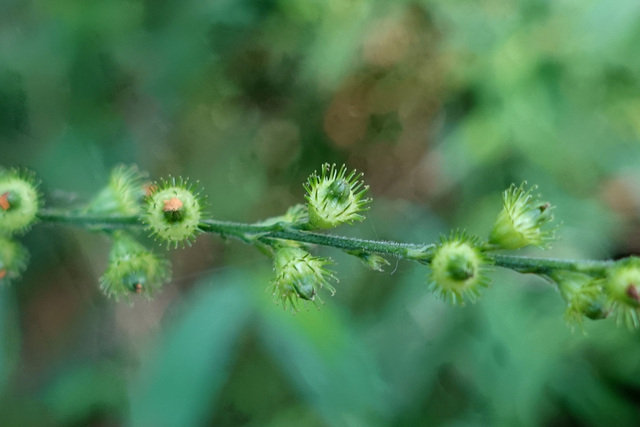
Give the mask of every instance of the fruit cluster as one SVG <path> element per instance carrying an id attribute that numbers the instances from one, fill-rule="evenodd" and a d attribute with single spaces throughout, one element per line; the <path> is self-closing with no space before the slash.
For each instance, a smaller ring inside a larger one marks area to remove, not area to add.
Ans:
<path id="1" fill-rule="evenodd" d="M 504 251 L 513 251 L 529 246 L 547 248 L 555 238 L 551 205 L 533 194 L 534 189 L 513 185 L 502 194 L 502 206 L 486 240 L 458 230 L 429 245 L 364 240 L 315 232 L 362 220 L 371 200 L 365 196 L 368 188 L 362 181 L 362 175 L 343 166 L 325 164 L 310 176 L 305 186 L 307 204 L 292 206 L 284 215 L 253 224 L 225 222 L 204 217 L 204 197 L 189 180 L 171 177 L 155 182 L 148 181 L 147 175 L 132 166 L 119 166 L 114 169 L 107 184 L 94 198 L 79 209 L 68 211 L 44 209 L 38 183 L 33 174 L 20 169 L 0 169 L 0 284 L 9 284 L 24 272 L 29 258 L 27 250 L 15 239 L 38 221 L 74 223 L 105 234 L 112 244 L 107 268 L 100 280 L 100 288 L 109 298 L 130 300 L 136 294 L 150 297 L 170 280 L 171 266 L 168 260 L 143 245 L 133 233 L 141 227 L 168 248 L 189 245 L 204 231 L 237 238 L 259 248 L 273 259 L 274 277 L 269 287 L 275 301 L 296 312 L 300 302 L 322 302 L 319 294 L 323 289 L 334 295 L 336 278 L 328 268 L 332 260 L 312 255 L 312 244 L 332 246 L 358 258 L 369 268 L 381 272 L 389 263 L 385 256 L 414 260 L 429 266 L 427 285 L 439 298 L 458 305 L 476 302 L 483 290 L 489 286 L 489 272 L 496 267 L 504 267 L 525 273 L 534 273 L 556 284 L 566 304 L 565 318 L 581 324 L 585 318 L 601 319 L 612 315 L 632 327 L 640 327 L 640 258 L 631 257 L 618 261 L 565 261 L 504 255 Z"/>

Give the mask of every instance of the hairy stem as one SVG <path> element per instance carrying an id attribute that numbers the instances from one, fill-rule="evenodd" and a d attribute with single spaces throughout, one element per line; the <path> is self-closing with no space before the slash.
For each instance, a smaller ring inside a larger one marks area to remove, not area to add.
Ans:
<path id="1" fill-rule="evenodd" d="M 201 221 L 199 228 L 202 232 L 214 233 L 224 237 L 232 237 L 248 243 L 256 244 L 265 239 L 281 239 L 332 247 L 346 251 L 359 251 L 429 262 L 431 257 L 429 249 L 436 245 L 430 244 L 417 244 L 388 241 L 365 240 L 356 238 L 306 231 L 294 228 L 288 223 L 263 224 L 253 224 L 207 219 Z M 612 265 L 614 261 L 570 260 L 543 258 L 488 253 L 487 257 L 497 266 L 524 273 L 547 274 L 554 270 L 564 270 L 585 273 L 597 277 L 605 275 L 606 269 Z M 95 215 L 77 211 L 68 211 L 48 209 L 41 212 L 38 217 L 42 223 L 74 225 L 80 227 L 110 230 L 114 229 L 144 227 L 139 216 Z"/>
<path id="2" fill-rule="evenodd" d="M 78 211 L 70 211 L 46 209 L 38 214 L 39 221 L 43 223 L 60 224 L 66 224 L 88 228 L 115 229 L 133 227 L 142 227 L 143 225 L 139 216 L 99 215 L 90 214 Z"/>
<path id="3" fill-rule="evenodd" d="M 213 220 L 209 219 L 201 221 L 200 230 L 207 232 L 212 232 L 222 235 L 230 235 L 236 237 L 251 235 L 261 238 L 282 239 L 327 246 L 345 250 L 355 251 L 359 250 L 384 255 L 411 258 L 413 253 L 423 252 L 432 245 L 402 243 L 389 241 L 375 241 L 299 230 L 278 224 L 266 226 Z"/>
<path id="4" fill-rule="evenodd" d="M 547 274 L 554 270 L 563 270 L 584 273 L 597 277 L 605 276 L 607 268 L 615 262 L 611 261 L 577 260 L 570 260 L 546 258 L 538 258 L 498 254 L 489 254 L 488 258 L 492 260 L 494 265 L 513 270 L 522 273 Z"/>

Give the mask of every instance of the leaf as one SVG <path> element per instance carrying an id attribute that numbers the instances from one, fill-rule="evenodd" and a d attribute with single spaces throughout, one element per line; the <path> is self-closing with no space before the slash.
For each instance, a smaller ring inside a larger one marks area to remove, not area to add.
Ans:
<path id="1" fill-rule="evenodd" d="M 13 369 L 14 369 L 19 356 L 19 332 L 16 327 L 15 311 L 13 309 L 14 303 L 9 296 L 10 290 L 6 288 L 0 288 L 0 395 L 9 381 Z"/>
<path id="2" fill-rule="evenodd" d="M 42 399 L 48 409 L 47 415 L 51 420 L 55 420 L 56 425 L 79 425 L 87 420 L 98 411 L 112 415 L 125 407 L 126 397 L 124 380 L 121 369 L 115 364 L 100 362 L 101 363 L 75 365 L 60 372 L 57 379 L 46 391 Z"/>
<path id="3" fill-rule="evenodd" d="M 192 426 L 202 424 L 214 409 L 215 396 L 227 379 L 227 368 L 232 357 L 237 338 L 247 322 L 251 310 L 250 301 L 242 286 L 246 281 L 241 275 L 230 274 L 223 276 L 214 276 L 202 282 L 183 307 L 184 311 L 157 346 L 143 360 L 143 366 L 131 389 L 131 426 L 173 425 L 178 426 Z"/>
<path id="4" fill-rule="evenodd" d="M 296 389 L 303 400 L 312 407 L 324 418 L 328 425 L 338 425 L 367 426 L 384 424 L 389 412 L 389 408 L 384 399 L 386 388 L 380 380 L 372 355 L 349 324 L 328 307 L 324 306 L 321 311 L 312 310 L 294 315 L 280 307 L 264 304 L 259 325 L 262 339 L 267 349 Z"/>

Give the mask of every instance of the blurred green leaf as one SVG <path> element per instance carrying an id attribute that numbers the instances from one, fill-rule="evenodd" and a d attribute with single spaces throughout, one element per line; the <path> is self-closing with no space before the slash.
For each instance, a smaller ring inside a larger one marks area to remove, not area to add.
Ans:
<path id="1" fill-rule="evenodd" d="M 18 328 L 15 306 L 15 301 L 12 297 L 12 291 L 7 287 L 0 287 L 0 397 L 5 392 L 5 388 L 10 382 L 15 372 L 15 368 L 20 356 L 20 345 L 21 341 L 20 332 Z"/>
<path id="2" fill-rule="evenodd" d="M 552 395 L 562 403 L 567 405 L 585 425 L 607 425 L 613 422 L 617 426 L 637 426 L 640 412 L 635 404 L 627 400 L 623 395 L 611 389 L 609 385 L 602 378 L 598 378 L 597 374 L 590 365 L 578 357 L 571 362 L 571 366 L 564 366 L 557 371 L 558 375 L 551 384 Z"/>
<path id="3" fill-rule="evenodd" d="M 8 320 L 9 316 L 8 309 L 8 305 L 5 301 L 5 295 L 8 291 L 5 289 L 0 289 L 0 394 L 2 394 L 10 372 L 8 360 L 8 356 L 9 350 L 7 345 L 9 341 L 8 336 Z"/>
<path id="4" fill-rule="evenodd" d="M 243 287 L 246 278 L 239 274 L 212 276 L 199 282 L 199 286 L 185 303 L 180 317 L 161 340 L 157 347 L 141 360 L 143 364 L 131 388 L 131 425 L 138 426 L 164 425 L 187 426 L 203 425 L 215 408 L 212 398 L 227 379 L 229 364 L 233 356 L 237 340 L 252 311 L 251 300 Z"/>
<path id="5" fill-rule="evenodd" d="M 301 312 L 294 316 L 277 306 L 268 305 L 261 307 L 259 325 L 262 339 L 274 360 L 283 371 L 308 405 L 313 406 L 329 425 L 347 425 L 360 426 L 385 425 L 385 420 L 389 415 L 389 408 L 384 398 L 385 386 L 381 381 L 374 361 L 365 345 L 338 313 L 328 307 L 323 307 L 322 311 L 313 310 Z"/>
<path id="6" fill-rule="evenodd" d="M 127 400 L 125 382 L 121 370 L 114 364 L 99 363 L 76 366 L 60 371 L 57 379 L 46 391 L 42 400 L 49 410 L 49 416 L 56 425 L 78 425 L 84 423 L 93 415 L 109 414 L 107 419 L 114 414 L 118 414 L 126 405 Z"/>

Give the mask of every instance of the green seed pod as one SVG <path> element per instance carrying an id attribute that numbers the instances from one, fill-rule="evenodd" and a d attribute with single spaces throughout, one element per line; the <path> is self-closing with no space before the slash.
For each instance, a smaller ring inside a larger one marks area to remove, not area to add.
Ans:
<path id="1" fill-rule="evenodd" d="M 41 197 L 38 191 L 38 186 L 33 173 L 15 169 L 0 169 L 0 235 L 7 235 L 23 233 L 35 222 L 38 213 L 41 207 Z"/>
<path id="2" fill-rule="evenodd" d="M 186 180 L 171 177 L 168 181 L 163 181 L 158 185 L 153 187 L 154 189 L 148 197 L 143 218 L 153 236 L 167 242 L 167 246 L 173 245 L 177 248 L 179 244 L 190 244 L 199 231 L 198 227 L 202 216 L 202 206 L 200 194 L 195 192 L 192 185 Z"/>
<path id="3" fill-rule="evenodd" d="M 368 204 L 372 201 L 364 196 L 368 188 L 360 179 L 362 175 L 353 171 L 347 175 L 347 169 L 344 164 L 338 171 L 335 165 L 324 164 L 319 175 L 315 172 L 309 177 L 308 181 L 304 186 L 307 192 L 306 196 L 310 226 L 314 229 L 326 229 L 335 227 L 341 224 L 364 220 L 364 216 L 359 213 L 368 209 Z"/>
<path id="4" fill-rule="evenodd" d="M 145 182 L 147 175 L 139 170 L 136 166 L 131 166 L 119 165 L 112 170 L 108 185 L 100 191 L 96 197 L 91 201 L 85 211 L 92 213 L 130 215 L 137 215 L 141 213 L 142 209 L 142 204 L 145 194 Z"/>
<path id="5" fill-rule="evenodd" d="M 324 267 L 331 262 L 326 259 L 314 257 L 300 247 L 286 246 L 277 249 L 274 255 L 274 267 L 275 277 L 270 287 L 276 304 L 281 301 L 285 309 L 290 307 L 293 311 L 297 311 L 297 304 L 300 299 L 315 302 L 320 299 L 317 293 L 320 288 L 327 288 L 333 296 L 335 289 L 327 282 L 335 277 Z"/>
<path id="6" fill-rule="evenodd" d="M 25 270 L 29 259 L 28 251 L 20 244 L 15 240 L 0 236 L 0 286 L 11 284 L 13 280 L 19 278 Z"/>
<path id="7" fill-rule="evenodd" d="M 525 191 L 525 182 L 518 187 L 513 185 L 503 193 L 503 208 L 496 220 L 489 238 L 489 243 L 503 249 L 518 249 L 530 245 L 547 248 L 550 242 L 555 240 L 555 229 L 545 230 L 541 228 L 554 219 L 550 211 L 554 208 L 549 204 L 530 194 L 536 187 Z"/>
<path id="8" fill-rule="evenodd" d="M 632 257 L 617 262 L 608 269 L 604 287 L 605 291 L 611 302 L 611 307 L 616 315 L 619 324 L 623 322 L 630 328 L 636 328 L 640 326 L 640 258 Z"/>
<path id="9" fill-rule="evenodd" d="M 117 302 L 122 296 L 128 300 L 133 293 L 151 297 L 155 291 L 159 290 L 165 282 L 169 280 L 171 267 L 169 262 L 153 253 L 124 232 L 120 231 L 113 235 L 113 244 L 109 256 L 109 263 L 107 269 L 100 279 L 100 289 L 109 297 L 113 297 Z"/>
<path id="10" fill-rule="evenodd" d="M 488 280 L 485 274 L 488 268 L 488 262 L 476 243 L 477 239 L 469 236 L 462 232 L 452 232 L 449 238 L 441 237 L 441 241 L 433 251 L 433 256 L 430 263 L 431 271 L 429 277 L 429 287 L 437 296 L 453 304 L 464 305 L 465 301 L 475 302 L 480 293 L 481 289 L 488 286 Z"/>
<path id="11" fill-rule="evenodd" d="M 557 284 L 562 297 L 566 303 L 565 318 L 568 323 L 582 326 L 585 317 L 594 320 L 605 319 L 610 313 L 610 307 L 605 293 L 603 289 L 603 281 L 581 273 L 562 271 L 554 271 L 549 275 Z"/>

